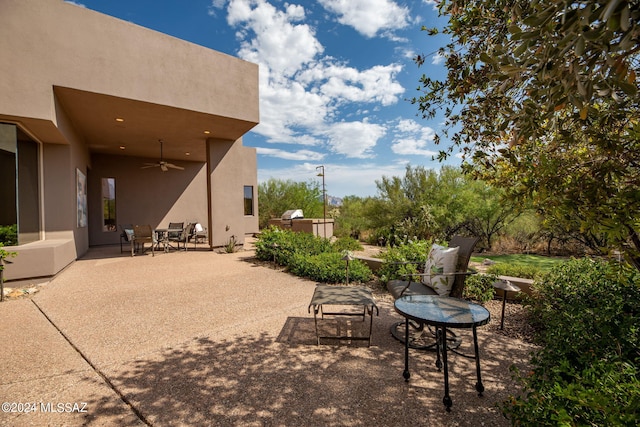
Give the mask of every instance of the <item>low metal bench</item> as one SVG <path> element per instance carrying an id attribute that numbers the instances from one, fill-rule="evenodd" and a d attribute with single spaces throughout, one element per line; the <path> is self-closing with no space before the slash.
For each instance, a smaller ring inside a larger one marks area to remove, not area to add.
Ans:
<path id="1" fill-rule="evenodd" d="M 343 286 L 317 285 L 308 308 L 309 313 L 313 308 L 317 345 L 320 345 L 320 338 L 327 338 L 345 340 L 368 340 L 368 345 L 371 345 L 373 314 L 374 308 L 378 316 L 380 311 L 377 306 L 370 290 L 366 288 L 357 286 Z M 342 316 L 357 316 L 362 317 L 363 323 L 366 319 L 367 313 L 370 318 L 369 330 L 368 335 L 363 337 L 345 336 L 320 336 L 318 326 L 318 313 L 323 320 L 325 315 Z M 327 311 L 322 307 L 326 305 L 329 306 L 362 306 L 362 310 L 357 312 L 331 312 Z"/>

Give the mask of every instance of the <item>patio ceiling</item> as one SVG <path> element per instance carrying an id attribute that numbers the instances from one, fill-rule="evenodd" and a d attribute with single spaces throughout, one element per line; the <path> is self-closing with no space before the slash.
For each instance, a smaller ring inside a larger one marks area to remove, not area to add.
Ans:
<path id="1" fill-rule="evenodd" d="M 252 122 L 129 99 L 57 86 L 53 88 L 56 98 L 64 111 L 87 144 L 91 152 L 158 159 L 160 152 L 159 140 L 163 140 L 163 154 L 165 159 L 172 159 L 204 162 L 206 158 L 206 139 L 211 138 L 226 140 L 236 140 L 257 124 Z"/>

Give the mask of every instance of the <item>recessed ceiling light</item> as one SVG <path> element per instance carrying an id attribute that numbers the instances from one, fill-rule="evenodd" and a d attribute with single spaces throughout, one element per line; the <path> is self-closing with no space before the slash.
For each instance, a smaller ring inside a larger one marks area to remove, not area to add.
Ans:
<path id="1" fill-rule="evenodd" d="M 187 156 L 190 156 L 190 152 L 185 152 L 186 157 Z"/>
<path id="2" fill-rule="evenodd" d="M 125 146 L 121 146 L 119 147 L 121 150 L 125 150 Z"/>
<path id="3" fill-rule="evenodd" d="M 119 117 L 118 116 L 115 120 L 118 122 L 124 122 L 124 119 Z"/>
<path id="4" fill-rule="evenodd" d="M 209 130 L 205 130 L 204 133 L 205 134 L 210 134 L 210 131 Z"/>

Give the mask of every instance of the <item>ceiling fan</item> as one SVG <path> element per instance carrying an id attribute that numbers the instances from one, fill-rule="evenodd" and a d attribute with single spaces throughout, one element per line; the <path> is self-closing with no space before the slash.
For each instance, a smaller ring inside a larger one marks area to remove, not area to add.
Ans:
<path id="1" fill-rule="evenodd" d="M 159 139 L 160 147 L 160 161 L 153 163 L 147 163 L 141 168 L 143 169 L 155 167 L 160 167 L 161 171 L 164 172 L 168 171 L 170 169 L 184 170 L 184 168 L 165 161 L 164 162 L 163 155 L 163 141 Z"/>

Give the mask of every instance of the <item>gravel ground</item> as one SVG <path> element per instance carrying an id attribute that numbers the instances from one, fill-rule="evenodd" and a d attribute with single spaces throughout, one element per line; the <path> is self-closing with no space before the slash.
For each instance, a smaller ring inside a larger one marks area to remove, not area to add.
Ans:
<path id="1" fill-rule="evenodd" d="M 490 323 L 478 329 L 484 393 L 480 398 L 475 391 L 475 361 L 452 354 L 449 360 L 452 412 L 443 410 L 443 374 L 435 368 L 435 353 L 426 351 L 411 351 L 410 358 L 411 380 L 402 380 L 404 347 L 389 334 L 390 326 L 403 319 L 394 311 L 392 298 L 380 284 L 370 283 L 381 314 L 374 318 L 373 342 L 325 340 L 317 347 L 313 315 L 307 309 L 315 284 L 256 261 L 251 251 L 224 255 L 207 252 L 171 253 L 154 257 L 125 257 L 106 248 L 94 250 L 33 295 L 23 295 L 37 305 L 93 365 L 79 371 L 70 369 L 48 350 L 28 353 L 20 351 L 38 346 L 18 329 L 9 329 L 8 343 L 24 344 L 24 349 L 0 349 L 0 358 L 6 361 L 0 368 L 0 396 L 21 400 L 46 395 L 61 401 L 74 401 L 79 391 L 91 409 L 89 416 L 62 417 L 58 414 L 38 414 L 41 418 L 0 418 L 0 425 L 47 425 L 115 425 L 108 416 L 131 416 L 130 406 L 146 425 L 285 426 L 509 426 L 511 422 L 502 416 L 499 405 L 519 390 L 508 369 L 512 366 L 527 371 L 530 352 L 534 350 L 520 304 L 507 303 L 505 330 L 499 330 L 501 301 L 486 303 L 492 318 Z M 362 334 L 368 322 L 342 319 L 322 321 L 328 333 Z M 18 308 L 34 309 L 29 301 L 9 301 L 2 305 L 0 313 L 10 320 Z M 471 353 L 471 331 L 459 329 L 464 353 Z M 100 375 L 88 375 L 94 368 Z M 46 366 L 46 376 L 38 373 Z"/>

